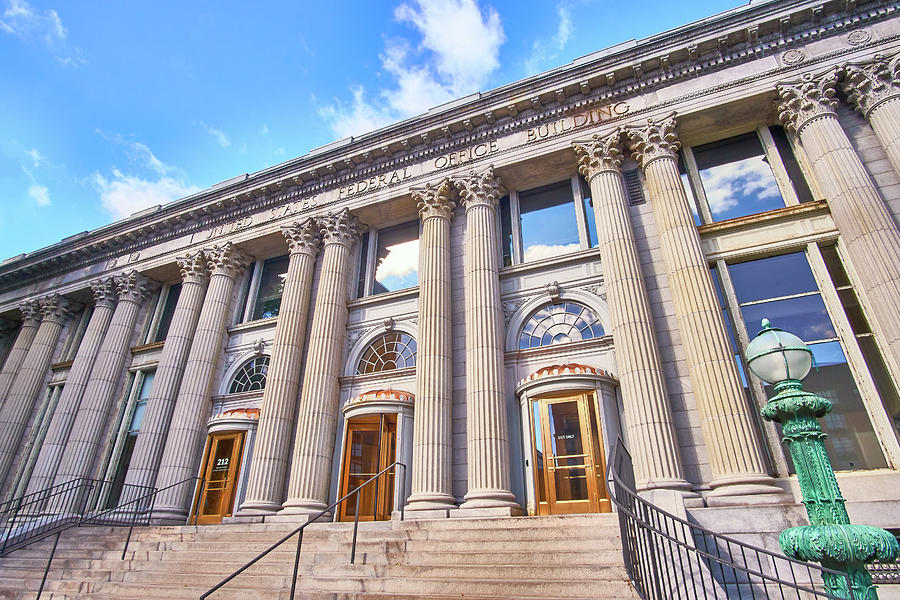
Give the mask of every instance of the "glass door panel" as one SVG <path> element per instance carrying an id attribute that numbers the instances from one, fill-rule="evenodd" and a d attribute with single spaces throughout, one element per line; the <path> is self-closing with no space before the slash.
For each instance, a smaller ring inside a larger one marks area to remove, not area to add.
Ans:
<path id="1" fill-rule="evenodd" d="M 241 453 L 243 448 L 244 432 L 211 435 L 207 444 L 204 475 L 200 497 L 197 504 L 196 523 L 201 524 L 212 524 L 221 523 L 223 517 L 231 514 L 233 506 Z"/>
<path id="2" fill-rule="evenodd" d="M 388 465 L 396 461 L 396 415 L 384 414 L 353 418 L 348 421 L 340 493 L 341 497 L 368 481 Z M 342 504 L 339 512 L 341 520 L 353 520 L 359 510 L 359 520 L 388 520 L 393 507 L 394 472 L 388 472 Z"/>

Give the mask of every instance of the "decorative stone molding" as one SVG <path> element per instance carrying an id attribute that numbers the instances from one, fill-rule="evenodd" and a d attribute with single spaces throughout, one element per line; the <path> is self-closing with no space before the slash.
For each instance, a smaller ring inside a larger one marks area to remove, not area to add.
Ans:
<path id="1" fill-rule="evenodd" d="M 835 93 L 835 86 L 839 78 L 840 71 L 836 68 L 818 76 L 807 73 L 798 81 L 780 83 L 776 85 L 779 99 L 777 108 L 778 112 L 778 117 L 786 129 L 799 133 L 808 123 L 815 119 L 827 116 L 833 116 L 838 103 L 834 97 Z"/>
<path id="2" fill-rule="evenodd" d="M 648 119 L 646 125 L 640 125 L 626 126 L 623 131 L 628 138 L 633 157 L 644 170 L 652 162 L 659 159 L 667 158 L 672 159 L 676 158 L 681 145 L 676 132 L 677 125 L 675 112 L 661 120 Z"/>
<path id="3" fill-rule="evenodd" d="M 476 205 L 485 205 L 495 209 L 502 194 L 502 189 L 500 179 L 494 175 L 494 168 L 491 164 L 486 170 L 479 174 L 473 170 L 468 177 L 453 179 L 453 185 L 458 190 L 462 203 L 467 210 Z"/>
<path id="4" fill-rule="evenodd" d="M 860 29 L 852 32 L 846 37 L 848 44 L 855 46 L 864 44 L 870 41 L 872 37 L 870 31 Z"/>
<path id="5" fill-rule="evenodd" d="M 205 253 L 200 250 L 182 257 L 175 258 L 180 270 L 182 281 L 185 283 L 203 283 L 209 278 L 209 270 Z"/>
<path id="6" fill-rule="evenodd" d="M 445 178 L 433 187 L 429 182 L 421 189 L 415 189 L 411 190 L 413 198 L 416 203 L 420 217 L 423 221 L 427 219 L 437 217 L 451 220 L 456 203 L 450 200 L 450 196 L 453 190 L 453 186 L 449 178 Z"/>
<path id="7" fill-rule="evenodd" d="M 337 213 L 329 213 L 324 217 L 319 218 L 318 223 L 324 244 L 341 244 L 349 247 L 365 229 L 365 227 L 356 216 L 350 213 L 349 209 L 345 209 Z"/>
<path id="8" fill-rule="evenodd" d="M 308 254 L 314 257 L 321 243 L 321 234 L 320 225 L 314 218 L 308 218 L 299 222 L 295 222 L 290 225 L 281 227 L 281 230 L 289 247 L 291 254 Z"/>
<path id="9" fill-rule="evenodd" d="M 593 135 L 588 141 L 574 143 L 573 147 L 578 157 L 578 170 L 588 181 L 601 172 L 608 171 L 620 172 L 623 156 L 621 149 L 621 141 L 622 129 L 617 129 L 612 133 L 602 137 L 598 134 Z"/>
<path id="10" fill-rule="evenodd" d="M 54 294 L 39 299 L 41 313 L 43 321 L 50 321 L 62 324 L 76 312 L 80 307 L 80 305 L 58 294 Z"/>
<path id="11" fill-rule="evenodd" d="M 875 61 L 866 63 L 851 63 L 844 66 L 841 88 L 847 95 L 847 100 L 868 119 L 872 111 L 888 100 L 900 97 L 900 55 L 895 56 L 891 61 L 880 55 L 876 55 Z"/>
<path id="12" fill-rule="evenodd" d="M 240 273 L 254 258 L 237 247 L 231 242 L 227 242 L 221 245 L 217 245 L 210 249 L 204 250 L 204 253 L 208 262 L 211 275 L 221 274 L 235 279 Z"/>
<path id="13" fill-rule="evenodd" d="M 355 405 L 368 402 L 389 402 L 411 404 L 415 403 L 415 395 L 409 392 L 399 390 L 387 389 L 380 389 L 365 392 L 347 400 L 345 406 Z"/>
<path id="14" fill-rule="evenodd" d="M 36 299 L 28 300 L 19 305 L 19 311 L 22 316 L 22 326 L 32 326 L 37 327 L 42 315 L 40 302 Z"/>
<path id="15" fill-rule="evenodd" d="M 266 340 L 262 338 L 259 338 L 252 343 L 251 346 L 253 350 L 255 356 L 260 356 L 264 354 L 266 344 L 267 344 Z"/>
<path id="16" fill-rule="evenodd" d="M 119 299 L 133 302 L 140 305 L 158 285 L 156 282 L 144 276 L 135 270 L 126 273 L 113 278 L 115 283 Z"/>
<path id="17" fill-rule="evenodd" d="M 508 328 L 512 318 L 523 305 L 531 300 L 531 297 L 523 297 L 514 300 L 510 300 L 502 302 L 502 308 L 504 316 L 504 325 Z"/>
<path id="18" fill-rule="evenodd" d="M 112 277 L 106 277 L 95 281 L 91 283 L 91 288 L 93 292 L 95 305 L 98 306 L 104 306 L 113 309 L 118 299 L 118 294 L 114 278 Z"/>
<path id="19" fill-rule="evenodd" d="M 547 366 L 540 369 L 526 377 L 520 380 L 517 387 L 520 387 L 529 382 L 545 378 L 556 377 L 575 376 L 592 375 L 614 379 L 613 376 L 602 369 L 578 363 L 567 363 L 565 364 L 556 364 Z"/>
<path id="20" fill-rule="evenodd" d="M 800 63 L 805 60 L 806 56 L 801 50 L 796 49 L 792 49 L 787 51 L 782 54 L 781 59 L 784 64 L 791 65 L 795 65 Z"/>

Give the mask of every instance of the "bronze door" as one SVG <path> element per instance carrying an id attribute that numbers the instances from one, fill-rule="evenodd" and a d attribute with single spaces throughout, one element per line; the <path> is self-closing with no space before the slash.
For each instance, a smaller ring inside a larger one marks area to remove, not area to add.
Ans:
<path id="1" fill-rule="evenodd" d="M 352 418 L 348 421 L 339 497 L 342 497 L 367 481 L 396 460 L 396 433 L 397 417 L 393 414 L 379 414 Z M 356 495 L 348 499 L 340 505 L 339 518 L 344 521 L 354 520 L 358 508 L 360 521 L 389 520 L 393 508 L 394 470 L 384 473 L 376 482 L 370 483 Z"/>
<path id="2" fill-rule="evenodd" d="M 195 518 L 197 524 L 217 524 L 222 522 L 222 518 L 232 514 L 236 487 L 237 476 L 239 472 L 245 432 L 212 433 L 208 438 L 204 461 L 203 480 L 200 485 L 201 492 L 196 507 Z"/>

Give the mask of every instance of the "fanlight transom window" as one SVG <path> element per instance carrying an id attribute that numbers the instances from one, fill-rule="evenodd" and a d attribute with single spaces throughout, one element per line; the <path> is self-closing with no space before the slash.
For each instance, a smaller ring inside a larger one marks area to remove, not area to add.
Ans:
<path id="1" fill-rule="evenodd" d="M 364 374 L 413 367 L 416 363 L 417 344 L 414 338 L 406 333 L 398 332 L 391 332 L 376 339 L 364 350 L 357 367 L 357 374 Z"/>
<path id="2" fill-rule="evenodd" d="M 589 307 L 573 302 L 562 302 L 548 305 L 536 310 L 525 323 L 519 337 L 518 349 L 526 349 L 591 339 L 603 336 L 604 331 L 598 317 Z"/>
<path id="3" fill-rule="evenodd" d="M 253 358 L 242 365 L 235 374 L 229 389 L 229 394 L 261 390 L 265 388 L 270 356 L 262 355 Z"/>

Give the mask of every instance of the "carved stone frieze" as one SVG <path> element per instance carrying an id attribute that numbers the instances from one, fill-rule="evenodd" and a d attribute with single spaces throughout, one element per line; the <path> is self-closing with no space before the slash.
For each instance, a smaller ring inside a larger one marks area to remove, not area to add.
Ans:
<path id="1" fill-rule="evenodd" d="M 623 129 L 628 139 L 634 160 L 644 169 L 653 161 L 664 158 L 675 159 L 681 146 L 676 133 L 677 124 L 674 113 L 660 120 L 648 119 L 646 124 L 642 125 L 627 126 Z"/>
<path id="2" fill-rule="evenodd" d="M 900 54 L 890 61 L 880 56 L 876 55 L 875 61 L 867 63 L 851 63 L 844 66 L 841 87 L 846 94 L 848 101 L 868 119 L 872 111 L 888 100 L 900 97 Z"/>
<path id="3" fill-rule="evenodd" d="M 43 321 L 49 321 L 58 323 L 62 325 L 68 319 L 76 313 L 82 306 L 58 294 L 53 294 L 39 299 L 41 313 Z"/>
<path id="4" fill-rule="evenodd" d="M 35 299 L 25 301 L 19 305 L 19 311 L 22 316 L 22 326 L 32 326 L 36 327 L 41 319 L 42 315 L 41 306 L 39 300 Z"/>
<path id="5" fill-rule="evenodd" d="M 595 283 L 587 285 L 581 286 L 578 289 L 582 290 L 597 296 L 606 303 L 607 299 L 607 294 L 604 286 L 601 281 L 601 283 Z"/>
<path id="6" fill-rule="evenodd" d="M 574 149 L 578 158 L 578 167 L 579 173 L 589 180 L 599 173 L 606 171 L 620 172 L 623 156 L 621 148 L 621 129 L 617 129 L 612 133 L 602 137 L 598 134 L 593 135 L 588 141 L 574 143 Z"/>
<path id="7" fill-rule="evenodd" d="M 372 326 L 368 328 L 348 329 L 347 332 L 347 341 L 345 354 L 348 355 L 356 343 L 364 336 L 368 334 L 368 332 L 372 330 Z"/>
<path id="8" fill-rule="evenodd" d="M 158 283 L 144 276 L 134 269 L 114 278 L 118 296 L 120 301 L 129 301 L 140 304 L 145 300 L 158 285 Z"/>
<path id="9" fill-rule="evenodd" d="M 837 101 L 834 97 L 835 93 L 835 86 L 839 78 L 839 69 L 833 69 L 816 77 L 808 73 L 803 75 L 799 81 L 783 82 L 776 85 L 779 99 L 777 108 L 779 119 L 787 130 L 798 132 L 814 119 L 835 115 Z"/>
<path id="10" fill-rule="evenodd" d="M 453 187 L 449 178 L 444 178 L 435 185 L 428 183 L 422 188 L 412 190 L 413 198 L 417 205 L 420 217 L 423 220 L 434 217 L 447 219 L 451 219 L 456 205 L 450 198 L 453 191 Z"/>
<path id="11" fill-rule="evenodd" d="M 495 209 L 502 194 L 502 189 L 500 179 L 494 175 L 493 164 L 479 174 L 473 170 L 469 176 L 453 179 L 453 185 L 458 191 L 463 204 L 467 210 L 476 205 L 486 205 Z"/>
<path id="12" fill-rule="evenodd" d="M 361 233 L 365 230 L 365 226 L 361 223 L 358 218 L 346 209 L 336 213 L 329 212 L 326 216 L 318 218 L 318 222 L 324 244 L 342 244 L 347 246 L 351 246 Z"/>
<path id="13" fill-rule="evenodd" d="M 238 248 L 231 242 L 227 242 L 204 251 L 210 269 L 211 275 L 223 275 L 234 278 L 238 276 L 241 272 L 254 259 L 250 255 Z"/>
<path id="14" fill-rule="evenodd" d="M 512 318 L 525 303 L 531 300 L 531 297 L 524 297 L 502 302 L 502 307 L 505 326 L 508 327 Z"/>
<path id="15" fill-rule="evenodd" d="M 93 292 L 95 305 L 99 307 L 101 306 L 109 308 L 113 308 L 118 300 L 118 294 L 116 284 L 113 277 L 107 277 L 96 280 L 91 283 L 91 288 Z"/>
<path id="16" fill-rule="evenodd" d="M 300 222 L 296 222 L 281 228 L 283 234 L 289 247 L 291 254 L 307 254 L 314 257 L 321 243 L 321 230 L 320 225 L 314 218 L 308 218 Z"/>
<path id="17" fill-rule="evenodd" d="M 185 256 L 176 258 L 180 270 L 181 276 L 183 282 L 203 283 L 209 278 L 209 271 L 206 256 L 204 251 L 200 250 Z"/>

